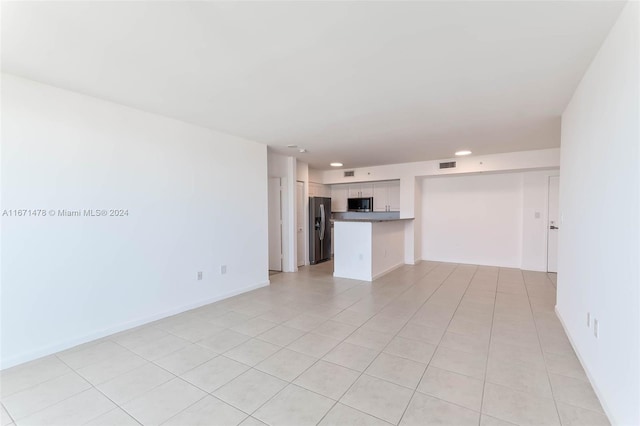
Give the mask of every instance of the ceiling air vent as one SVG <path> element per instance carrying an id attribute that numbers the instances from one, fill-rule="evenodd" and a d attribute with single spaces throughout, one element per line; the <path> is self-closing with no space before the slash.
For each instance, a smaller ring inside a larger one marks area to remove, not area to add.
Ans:
<path id="1" fill-rule="evenodd" d="M 344 171 L 344 177 L 353 177 L 355 176 L 355 172 L 353 170 L 351 171 Z"/>
<path id="2" fill-rule="evenodd" d="M 443 162 L 439 164 L 439 169 L 444 169 L 455 168 L 456 166 L 456 162 L 454 161 L 450 161 L 452 162 Z"/>

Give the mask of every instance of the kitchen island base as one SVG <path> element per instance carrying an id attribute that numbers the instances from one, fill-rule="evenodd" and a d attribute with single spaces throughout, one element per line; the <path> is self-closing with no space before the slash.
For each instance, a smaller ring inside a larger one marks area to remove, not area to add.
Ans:
<path id="1" fill-rule="evenodd" d="M 334 276 L 367 281 L 372 281 L 397 268 L 404 265 L 404 238 L 406 221 L 411 219 L 399 219 L 395 220 L 334 220 Z"/>

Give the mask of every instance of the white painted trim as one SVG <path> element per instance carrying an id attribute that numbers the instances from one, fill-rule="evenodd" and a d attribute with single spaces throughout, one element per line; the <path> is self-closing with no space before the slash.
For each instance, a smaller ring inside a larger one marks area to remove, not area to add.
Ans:
<path id="1" fill-rule="evenodd" d="M 475 260 L 461 262 L 460 259 L 450 258 L 431 258 L 427 259 L 422 259 L 424 260 L 432 262 L 449 263 L 454 264 L 458 264 L 462 263 L 467 264 L 481 266 L 497 267 L 506 268 L 522 269 L 520 263 L 502 263 L 496 262 L 491 264 L 473 259 Z M 528 268 L 523 270 L 529 270 Z M 543 270 L 539 272 L 544 272 Z"/>
<path id="2" fill-rule="evenodd" d="M 578 351 L 575 344 L 570 335 L 563 319 L 558 309 L 557 305 L 553 308 L 573 349 L 598 399 L 603 409 L 606 416 L 611 424 L 614 425 L 621 424 L 615 420 L 610 409 L 608 409 L 605 399 L 602 397 L 602 393 L 598 389 L 590 373 Z"/>
<path id="3" fill-rule="evenodd" d="M 45 347 L 35 351 L 32 351 L 8 358 L 1 361 L 0 370 L 2 370 L 46 356 L 86 343 L 109 336 L 116 333 L 123 331 L 161 319 L 187 311 L 253 290 L 270 285 L 270 280 L 249 286 L 212 298 L 203 300 L 185 305 L 152 315 L 123 323 L 88 334 L 70 339 L 58 344 Z"/>
<path id="4" fill-rule="evenodd" d="M 400 263 L 398 264 L 393 266 L 373 276 L 372 277 L 371 281 L 372 281 L 381 277 L 405 265 L 405 263 Z"/>

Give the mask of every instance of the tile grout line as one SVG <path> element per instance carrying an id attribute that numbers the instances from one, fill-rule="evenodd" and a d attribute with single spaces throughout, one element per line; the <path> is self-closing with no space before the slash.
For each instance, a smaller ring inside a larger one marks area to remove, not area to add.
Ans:
<path id="1" fill-rule="evenodd" d="M 222 353 L 218 353 L 213 359 L 217 358 L 221 356 L 247 366 L 249 368 L 231 379 L 223 384 L 217 387 L 210 392 L 207 391 L 190 382 L 183 379 L 179 376 L 175 376 L 206 393 L 206 395 L 202 398 L 175 414 L 172 418 L 177 416 L 189 408 L 208 396 L 215 398 L 223 403 L 228 405 L 233 408 L 247 415 L 243 421 L 245 421 L 247 417 L 256 418 L 252 416 L 256 412 L 264 405 L 270 401 L 276 396 L 284 390 L 289 384 L 293 384 L 293 380 L 288 382 L 276 376 L 274 376 L 269 373 L 256 369 L 257 364 L 254 366 L 247 365 L 242 362 L 226 356 L 224 354 L 243 344 L 252 339 L 257 339 L 263 341 L 257 337 L 267 332 L 275 327 L 273 327 L 255 336 L 247 336 L 251 338 L 246 341 L 234 346 L 226 351 Z M 219 398 L 212 393 L 236 379 L 250 370 L 254 370 L 264 374 L 266 374 L 279 380 L 281 380 L 287 383 L 284 387 L 261 405 L 253 411 L 249 413 Z M 305 372 L 318 362 L 321 359 L 319 359 L 297 376 L 293 379 L 296 379 Z M 306 335 L 311 333 L 311 331 L 296 329 L 306 333 L 299 337 L 301 338 Z M 280 347 L 276 353 L 280 352 L 283 349 L 287 349 L 287 347 L 273 344 Z M 345 310 L 350 306 L 351 306 L 359 301 L 355 301 L 354 303 L 340 310 L 340 311 L 337 315 Z M 261 313 L 249 318 L 250 319 L 258 318 L 265 313 Z M 212 360 L 208 360 L 201 364 L 187 371 L 191 371 L 207 362 Z M 282 325 L 289 320 L 286 320 L 282 322 L 277 324 L 276 327 Z M 235 331 L 228 327 L 227 327 L 221 331 L 228 330 Z M 330 320 L 327 319 L 318 325 L 319 326 Z M 230 308 L 228 312 L 235 312 L 240 313 Z M 348 291 L 350 288 L 354 288 L 357 286 L 353 286 L 343 291 L 344 292 Z M 264 359 L 266 360 L 275 354 L 275 353 Z M 294 318 L 300 315 L 302 315 L 305 313 L 301 313 L 301 314 L 294 316 Z M 311 392 L 316 393 L 305 388 L 304 389 Z M 266 342 L 266 343 L 274 344 L 270 342 Z M 164 369 L 161 365 L 159 367 Z M 193 343 L 193 344 L 197 344 L 197 342 Z M 166 381 L 162 384 L 167 383 Z M 244 334 L 239 332 L 238 332 L 240 334 Z M 293 351 L 299 353 L 301 352 Z M 292 351 L 292 349 L 288 349 Z M 174 373 L 168 372 L 172 374 Z M 158 387 L 154 387 L 154 389 Z M 168 421 L 169 419 L 165 420 Z"/>
<path id="2" fill-rule="evenodd" d="M 68 367 L 79 377 L 83 380 L 87 382 L 91 387 L 102 395 L 107 399 L 112 402 L 115 406 L 123 411 L 139 424 L 142 425 L 142 423 L 140 422 L 120 405 L 114 401 L 108 396 L 95 386 L 87 380 L 80 374 L 63 360 L 59 359 L 60 361 Z M 113 410 L 112 409 L 93 418 L 89 420 L 89 422 L 94 420 L 103 415 Z M 71 397 L 64 399 L 66 400 L 71 398 Z M 82 392 L 74 395 L 72 397 L 77 395 Z M 52 405 L 46 408 L 50 408 Z M 41 411 L 43 410 L 38 410 Z"/>
<path id="3" fill-rule="evenodd" d="M 73 373 L 76 376 L 89 385 L 89 387 L 60 400 L 48 405 L 20 418 L 14 418 L 11 414 L 8 409 L 4 409 L 16 425 L 18 420 L 22 420 L 26 418 L 46 410 L 54 406 L 70 399 L 80 394 L 89 390 L 94 389 L 103 395 L 118 407 L 121 407 L 105 395 L 91 383 L 63 360 L 58 357 L 57 354 L 52 354 L 58 361 L 65 365 L 70 370 L 58 376 L 51 378 L 12 394 L 10 396 L 33 389 L 42 384 L 47 383 Z M 90 421 L 106 413 L 105 412 L 89 420 Z M 112 411 L 110 410 L 106 412 Z"/>
<path id="4" fill-rule="evenodd" d="M 296 380 L 300 377 L 300 376 L 309 370 L 318 363 L 318 362 L 323 361 L 331 363 L 330 361 L 325 361 L 323 358 L 334 349 L 339 345 L 346 342 L 346 338 L 347 339 L 353 334 L 363 327 L 368 321 L 376 315 L 377 314 L 375 314 L 371 316 L 364 322 L 359 326 L 356 327 L 350 334 L 346 336 L 336 345 L 329 350 L 318 359 L 310 366 L 293 379 L 294 380 L 289 383 L 302 388 L 309 391 L 314 392 L 302 386 L 296 384 L 292 382 Z M 341 395 L 337 400 L 332 400 L 335 402 L 334 403 L 329 409 L 321 418 L 318 423 L 322 421 L 330 411 L 334 408 L 336 404 L 338 404 L 340 399 L 346 394 L 353 384 L 352 382 L 352 385 L 344 391 Z M 384 305 L 383 306 L 382 308 L 377 311 L 377 313 L 381 312 L 381 311 L 385 308 L 383 307 L 388 305 L 398 298 L 412 287 L 414 286 L 413 283 L 412 285 L 408 287 L 404 291 L 400 293 Z M 270 399 L 258 408 L 256 411 L 273 399 L 278 394 L 284 390 L 284 388 L 280 391 Z M 420 279 L 429 274 L 435 267 L 431 268 L 431 269 L 424 273 Z M 345 308 L 337 314 L 332 317 L 326 321 L 325 322 L 325 323 L 333 318 L 348 309 L 346 308 Z M 382 287 L 380 288 L 384 288 L 392 283 L 388 282 L 386 283 L 382 283 Z M 364 373 L 364 369 L 363 372 L 358 372 L 361 374 L 355 379 L 354 384 Z M 348 306 L 352 306 L 360 302 L 363 298 L 360 298 L 359 300 Z M 366 370 L 377 357 L 376 357 L 369 363 L 365 369 Z M 408 272 L 412 272 L 410 268 L 409 270 L 405 271 L 401 276 L 408 273 Z M 341 367 L 350 369 L 350 368 L 342 366 L 338 365 Z M 356 344 L 352 344 L 355 346 L 358 346 L 363 347 L 361 346 Z M 313 330 L 307 333 L 307 334 L 311 334 Z M 374 350 L 375 349 L 369 348 L 365 348 L 368 349 Z M 296 352 L 298 352 L 292 349 L 288 349 Z M 319 325 L 318 326 L 318 327 L 323 324 L 325 324 L 323 323 Z M 355 370 L 349 369 L 353 371 L 357 371 Z M 300 338 L 304 337 L 305 336 L 301 336 Z M 322 395 L 320 396 L 327 397 L 323 395 Z M 380 353 L 382 352 L 381 350 Z M 334 364 L 337 365 L 339 364 Z M 352 408 L 354 407 L 349 407 Z"/>
<path id="5" fill-rule="evenodd" d="M 484 396 L 487 382 L 487 378 L 488 368 L 491 350 L 491 346 L 493 335 L 493 331 L 497 301 L 498 288 L 500 279 L 501 268 L 498 268 L 498 273 L 496 277 L 493 308 L 492 313 L 489 341 L 487 351 L 487 359 L 485 365 L 485 370 L 483 382 L 482 387 L 480 411 L 479 426 L 480 426 L 482 422 L 482 418 L 484 407 Z"/>
<path id="6" fill-rule="evenodd" d="M 378 353 L 376 357 L 371 361 L 369 363 L 361 373 L 360 375 L 344 393 L 341 397 L 342 398 L 353 386 L 363 375 L 365 375 L 366 371 L 380 354 L 384 352 L 384 351 L 395 337 L 397 337 L 399 332 L 406 326 L 415 315 L 427 302 L 436 292 L 440 288 L 441 288 L 449 277 L 455 270 L 457 267 L 456 265 L 447 276 L 443 278 L 441 282 L 431 293 L 425 300 L 416 310 L 412 316 L 408 318 L 404 324 L 393 336 Z M 440 263 L 431 269 L 420 278 L 416 281 L 419 281 L 434 271 L 437 267 L 443 265 Z M 414 283 L 392 300 L 396 299 L 406 292 L 411 288 L 416 286 L 415 282 Z M 381 380 L 396 385 L 398 384 L 382 379 Z M 370 414 L 368 414 L 374 417 L 379 418 Z M 345 404 L 351 408 L 355 408 Z M 385 421 L 387 420 L 381 419 Z"/>
<path id="7" fill-rule="evenodd" d="M 437 346 L 430 360 L 422 374 L 419 381 L 410 398 L 397 424 L 398 425 L 401 423 L 411 402 L 414 398 L 421 381 L 422 381 L 427 370 L 431 364 L 431 362 L 437 351 L 440 345 L 440 342 Z M 479 267 L 476 265 L 474 272 L 470 278 L 456 306 L 456 308 L 453 312 L 445 329 L 443 336 L 453 320 L 462 300 L 475 276 L 477 272 Z M 454 270 L 449 275 L 438 289 L 442 287 L 453 273 L 457 269 L 461 266 L 458 264 Z M 435 294 L 435 290 L 433 294 L 431 295 Z"/>
<path id="8" fill-rule="evenodd" d="M 16 421 L 6 408 L 3 403 L 0 402 L 0 404 L 9 417 L 10 421 L 8 424 L 9 425 L 16 425 Z"/>
<path id="9" fill-rule="evenodd" d="M 96 386 L 89 382 L 79 373 L 71 367 L 66 364 L 63 360 L 60 360 L 79 376 L 90 384 L 93 388 L 115 404 L 117 408 L 119 408 L 132 418 L 138 423 L 142 425 L 142 423 L 124 408 L 123 405 L 133 401 L 166 384 L 173 380 L 178 379 L 188 384 L 205 393 L 203 397 L 197 400 L 183 409 L 176 413 L 168 419 L 165 420 L 165 422 L 181 413 L 190 407 L 196 404 L 208 396 L 212 396 L 219 400 L 220 400 L 211 393 L 188 381 L 168 370 L 164 367 L 155 363 L 155 361 L 149 360 L 125 347 L 115 341 L 113 342 L 146 361 L 145 365 L 150 364 L 171 374 L 173 377 L 168 380 L 158 384 L 149 389 L 142 394 L 134 397 L 120 404 L 119 404 L 114 401 L 100 389 Z M 144 366 L 143 365 L 118 375 L 102 383 L 104 383 L 122 376 Z M 216 356 L 191 369 L 187 370 L 187 372 L 192 370 L 214 359 L 224 355 L 216 352 Z M 183 349 L 183 348 L 165 355 L 168 356 L 177 352 Z M 224 357 L 245 365 L 245 364 L 227 357 Z M 240 376 L 243 372 L 229 381 L 231 381 Z M 246 372 L 253 367 L 246 365 L 250 368 L 244 372 Z M 228 404 L 234 408 L 243 411 L 236 407 Z M 221 400 L 222 402 L 227 403 Z"/>
<path id="10" fill-rule="evenodd" d="M 367 365 L 360 374 L 348 388 L 344 391 L 340 397 L 326 413 L 321 418 L 318 422 L 317 425 L 322 422 L 322 421 L 349 391 L 358 380 L 364 375 L 366 371 L 371 365 L 398 334 L 416 313 L 413 314 L 404 324 L 402 328 L 399 329 L 387 343 Z M 420 280 L 427 276 L 443 263 L 439 263 L 429 270 L 404 291 L 398 295 L 393 299 L 387 305 L 398 298 L 403 294 L 416 285 L 415 282 Z M 451 272 L 444 278 L 440 284 L 425 300 L 416 311 L 417 312 L 444 283 L 456 268 L 453 268 Z M 347 338 L 360 329 L 369 320 L 367 320 L 342 341 L 345 342 Z M 365 413 L 366 414 L 373 417 L 388 423 L 391 423 L 370 413 Z M 364 413 L 363 411 L 349 405 L 342 403 L 344 405 L 350 408 Z M 397 385 L 397 384 L 381 379 L 380 380 Z M 379 313 L 384 309 L 380 309 Z"/>
<path id="11" fill-rule="evenodd" d="M 296 386 L 325 398 L 332 399 L 325 396 L 295 384 L 293 382 L 299 377 L 319 362 L 322 358 L 318 358 L 314 363 L 304 370 L 290 381 L 283 380 L 282 378 L 273 375 L 267 372 L 262 371 L 255 368 L 259 363 L 266 360 L 270 358 L 279 352 L 283 349 L 287 349 L 294 352 L 311 357 L 310 355 L 299 352 L 289 348 L 287 344 L 287 346 L 281 346 L 279 350 L 275 353 L 264 359 L 254 366 L 249 366 L 249 369 L 241 373 L 237 376 L 230 380 L 224 384 L 218 387 L 208 394 L 230 406 L 241 411 L 249 416 L 249 417 L 258 419 L 252 416 L 265 405 L 267 404 L 283 391 L 290 385 Z M 226 385 L 245 373 L 250 370 L 254 370 L 263 374 L 269 375 L 269 376 L 287 383 L 283 388 L 250 413 L 247 412 L 217 397 L 212 393 Z M 309 334 L 312 334 L 312 331 L 323 324 L 327 322 L 337 315 L 338 315 L 360 301 L 363 298 L 360 298 L 344 308 L 334 315 L 328 318 L 309 331 L 297 329 L 304 332 L 304 334 L 290 343 L 289 345 L 303 337 Z M 358 286 L 354 286 L 339 293 L 338 294 L 348 291 L 350 289 Z M 266 330 L 265 332 L 258 335 L 252 338 L 258 338 L 258 336 L 265 333 L 270 330 Z M 338 344 L 342 343 L 348 336 L 341 340 Z M 282 325 L 289 320 L 287 320 L 277 325 Z M 334 345 L 327 353 L 334 349 Z M 338 402 L 336 401 L 329 410 Z M 304 312 L 300 314 L 300 315 L 304 315 Z M 220 356 L 224 356 L 223 352 Z M 182 412 L 183 410 L 181 412 L 176 414 L 176 416 Z M 233 347 L 239 346 L 243 343 Z M 231 348 L 228 350 L 232 350 L 234 348 Z M 225 357 L 225 358 L 232 359 L 232 358 Z M 297 314 L 294 318 L 298 316 Z M 234 360 L 238 362 L 240 361 Z M 326 354 L 322 355 L 325 356 Z"/>
<path id="12" fill-rule="evenodd" d="M 359 326 L 356 327 L 350 334 L 345 337 L 336 345 L 324 354 L 318 359 L 310 366 L 293 379 L 289 384 L 294 385 L 306 390 L 317 394 L 317 393 L 306 388 L 302 386 L 292 383 L 296 380 L 302 375 L 309 370 L 319 362 L 324 361 L 323 358 L 334 349 L 341 344 L 346 342 L 346 340 L 353 334 L 359 330 L 372 318 L 377 314 L 374 314 Z M 349 390 L 358 379 L 363 375 L 365 370 L 370 366 L 377 357 L 377 355 L 367 366 L 354 381 L 340 396 L 337 400 L 333 400 L 334 402 L 327 412 L 322 416 L 318 422 L 319 423 L 323 420 L 330 411 L 338 404 L 340 400 Z M 412 287 L 414 286 L 413 284 L 406 289 L 388 302 L 380 309 L 376 312 L 378 313 L 385 309 L 383 308 L 398 298 Z M 277 393 L 252 413 L 256 412 L 283 391 L 287 386 Z M 340 311 L 340 312 L 318 326 L 318 327 L 346 310 L 348 309 L 346 308 Z M 424 273 L 421 278 L 428 275 L 435 267 Z M 348 306 L 352 306 L 360 302 L 364 298 L 359 298 L 361 299 Z M 382 288 L 383 288 L 391 284 L 390 282 L 388 283 L 383 283 Z M 412 270 L 409 270 L 400 275 L 404 275 Z M 292 349 L 288 349 L 298 353 L 302 353 Z M 356 371 L 343 366 L 339 367 L 347 368 L 352 371 Z M 319 395 L 332 400 L 332 399 L 320 394 Z M 382 353 L 384 348 L 377 354 Z M 312 330 L 306 333 L 311 334 Z M 367 349 L 375 350 L 374 349 L 364 347 Z M 354 344 L 356 346 L 362 346 Z M 330 362 L 329 360 L 324 362 Z M 301 338 L 305 336 L 301 336 Z M 394 339 L 392 338 L 390 341 Z M 386 347 L 388 344 L 384 346 Z M 331 363 L 337 365 L 337 364 Z"/>
<path id="13" fill-rule="evenodd" d="M 545 370 L 547 374 L 547 379 L 551 393 L 551 397 L 553 401 L 559 425 L 562 423 L 558 407 L 550 377 L 550 373 L 548 369 L 545 354 L 540 338 L 540 334 L 538 330 L 538 326 L 536 318 L 532 307 L 528 289 L 526 283 L 525 277 L 520 269 L 520 274 L 522 275 L 523 283 L 527 297 L 527 301 L 530 309 L 534 325 L 536 332 L 536 336 L 538 340 L 538 346 L 540 349 L 545 367 Z"/>

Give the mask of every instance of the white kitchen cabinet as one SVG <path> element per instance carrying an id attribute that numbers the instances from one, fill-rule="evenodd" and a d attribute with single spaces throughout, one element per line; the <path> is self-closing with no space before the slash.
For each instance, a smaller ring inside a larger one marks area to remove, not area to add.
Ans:
<path id="1" fill-rule="evenodd" d="M 373 204 L 375 212 L 384 212 L 388 211 L 388 205 L 387 201 L 388 197 L 388 190 L 389 182 L 378 182 L 373 185 Z"/>
<path id="2" fill-rule="evenodd" d="M 331 186 L 332 212 L 344 212 L 348 211 L 348 198 L 362 198 L 373 197 L 374 201 L 373 203 L 375 212 L 379 212 L 400 211 L 400 185 L 399 181 L 387 181 L 383 182 L 352 184 L 339 184 Z"/>
<path id="3" fill-rule="evenodd" d="M 373 185 L 374 211 L 379 212 L 400 211 L 400 186 L 399 181 L 391 181 L 387 182 L 378 182 Z"/>
<path id="4" fill-rule="evenodd" d="M 388 193 L 387 202 L 389 206 L 389 211 L 395 211 L 400 212 L 400 181 L 395 181 L 390 183 L 388 189 Z"/>
<path id="5" fill-rule="evenodd" d="M 328 185 L 318 184 L 320 183 L 309 182 L 309 197 L 331 197 L 331 187 Z"/>
<path id="6" fill-rule="evenodd" d="M 348 208 L 349 188 L 347 185 L 332 185 L 331 190 L 331 206 L 332 212 L 346 212 Z"/>
<path id="7" fill-rule="evenodd" d="M 349 198 L 362 198 L 373 197 L 373 184 L 363 183 L 365 184 L 353 184 L 349 185 Z"/>
<path id="8" fill-rule="evenodd" d="M 360 197 L 373 197 L 373 184 L 362 184 L 361 187 L 360 193 L 361 193 Z"/>

